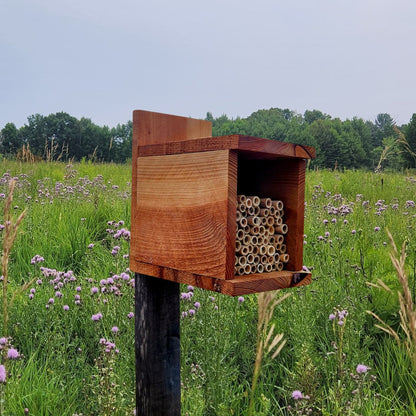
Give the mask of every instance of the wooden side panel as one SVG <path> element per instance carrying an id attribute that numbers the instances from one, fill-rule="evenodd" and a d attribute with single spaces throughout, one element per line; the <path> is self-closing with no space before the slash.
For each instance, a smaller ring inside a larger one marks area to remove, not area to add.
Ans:
<path id="1" fill-rule="evenodd" d="M 305 172 L 306 162 L 301 159 L 252 160 L 245 160 L 243 159 L 239 161 L 239 175 L 238 179 L 239 187 L 238 193 L 252 194 L 282 200 L 284 204 L 284 221 L 288 226 L 289 230 L 285 237 L 285 242 L 290 259 L 285 268 L 294 271 L 302 270 L 303 262 L 304 203 L 305 181 Z"/>
<path id="2" fill-rule="evenodd" d="M 132 240 L 131 255 L 133 260 L 224 279 L 227 278 L 227 262 L 229 263 L 231 244 L 228 228 L 229 213 L 233 208 L 229 198 L 230 187 L 236 189 L 235 182 L 236 174 L 230 181 L 230 151 L 220 151 L 137 158 L 137 175 L 135 179 L 137 191 L 136 208 L 132 220 Z"/>
<path id="3" fill-rule="evenodd" d="M 184 284 L 186 284 L 232 296 L 236 296 L 256 293 L 273 290 L 303 286 L 311 283 L 311 273 L 303 271 L 298 272 L 286 271 L 275 272 L 259 274 L 253 274 L 245 276 L 240 276 L 230 280 L 218 279 L 186 272 L 148 264 L 136 262 L 135 269 L 142 273 L 162 279 Z"/>
<path id="4" fill-rule="evenodd" d="M 210 137 L 212 133 L 211 122 L 203 120 L 189 118 L 159 113 L 140 110 L 133 111 L 133 136 L 137 139 L 133 142 L 136 146 L 140 146 L 180 141 L 192 138 Z"/>

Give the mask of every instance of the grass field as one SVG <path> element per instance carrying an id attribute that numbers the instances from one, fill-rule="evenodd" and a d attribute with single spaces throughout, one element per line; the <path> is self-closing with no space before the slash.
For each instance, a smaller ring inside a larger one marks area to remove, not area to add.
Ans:
<path id="1" fill-rule="evenodd" d="M 289 292 L 291 296 L 277 305 L 268 328 L 275 324 L 275 333 L 283 333 L 286 343 L 277 357 L 265 351 L 255 391 L 252 386 L 257 340 L 257 295 L 233 298 L 183 286 L 181 332 L 182 415 L 415 415 L 416 378 L 413 305 L 409 301 L 416 289 L 416 251 L 415 226 L 416 172 L 386 173 L 317 171 L 307 173 L 304 264 L 314 273 L 311 286 L 276 293 L 277 298 Z M 26 214 L 17 230 L 0 296 L 2 315 L 0 322 L 0 415 L 132 415 L 134 408 L 134 279 L 128 268 L 130 216 L 130 166 L 83 163 L 68 166 L 56 163 L 24 164 L 0 161 L 0 197 L 1 213 L 7 202 L 11 178 L 17 178 L 9 218 L 1 214 L 0 223 L 3 252 L 8 251 L 6 233 L 26 208 Z M 402 270 L 408 277 L 404 316 L 409 318 L 402 329 L 398 291 L 403 291 L 390 257 L 392 249 L 386 230 L 391 232 L 399 250 L 405 240 L 407 258 Z M 382 323 L 366 311 L 372 312 L 397 332 L 400 342 L 374 325 Z M 380 289 L 378 279 L 382 280 L 392 291 Z"/>

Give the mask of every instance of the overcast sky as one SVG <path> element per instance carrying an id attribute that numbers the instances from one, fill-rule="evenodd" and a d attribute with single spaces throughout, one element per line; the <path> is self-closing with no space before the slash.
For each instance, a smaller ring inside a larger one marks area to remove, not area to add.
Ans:
<path id="1" fill-rule="evenodd" d="M 129 120 L 134 109 L 142 109 L 198 118 L 204 118 L 209 110 L 216 117 L 226 113 L 230 117 L 245 117 L 259 109 L 275 107 L 286 108 L 302 113 L 307 109 L 317 109 L 344 120 L 356 116 L 373 121 L 378 113 L 388 113 L 400 124 L 407 123 L 416 111 L 416 0 L 208 0 L 0 0 L 0 129 L 9 121 L 19 127 L 25 124 L 29 115 L 39 113 L 43 115 L 63 111 L 78 118 L 85 117 L 100 125 L 114 126 Z"/>

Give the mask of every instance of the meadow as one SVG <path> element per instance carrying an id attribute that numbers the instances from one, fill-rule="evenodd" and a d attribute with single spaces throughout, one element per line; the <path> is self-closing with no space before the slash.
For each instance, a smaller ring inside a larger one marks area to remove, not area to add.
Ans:
<path id="1" fill-rule="evenodd" d="M 291 294 L 275 306 L 265 333 L 273 326 L 275 333 L 283 334 L 284 345 L 276 357 L 265 349 L 254 389 L 252 384 L 258 341 L 258 297 L 254 295 L 234 298 L 186 286 L 181 287 L 181 342 L 182 414 L 191 416 L 208 415 L 415 415 L 416 373 L 413 303 L 416 287 L 416 251 L 415 226 L 416 172 L 374 174 L 363 171 L 308 171 L 306 181 L 304 263 L 313 273 L 313 282 L 310 286 L 273 293 L 275 299 Z M 3 246 L 3 264 L 0 299 L 0 415 L 134 415 L 134 276 L 128 269 L 130 214 L 130 165 L 79 163 L 69 165 L 58 163 L 25 164 L 1 160 L 0 165 L 0 234 Z M 407 257 L 399 271 L 393 266 L 388 230 L 392 235 L 399 252 L 404 241 Z M 406 294 L 400 310 L 400 274 L 408 276 Z M 12 180 L 16 182 L 12 202 L 8 197 Z M 11 247 L 10 234 L 14 229 L 17 236 Z M 4 259 L 10 247 L 7 268 Z M 19 227 L 13 228 L 21 214 Z"/>

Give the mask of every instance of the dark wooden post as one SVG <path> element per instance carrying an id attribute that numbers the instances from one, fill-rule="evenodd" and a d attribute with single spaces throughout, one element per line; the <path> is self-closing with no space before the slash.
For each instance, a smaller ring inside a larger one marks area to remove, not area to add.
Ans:
<path id="1" fill-rule="evenodd" d="M 181 391 L 180 378 L 180 321 L 179 298 L 179 287 L 178 283 L 136 273 L 135 278 L 135 340 L 136 362 L 136 415 L 141 416 L 180 416 Z"/>

